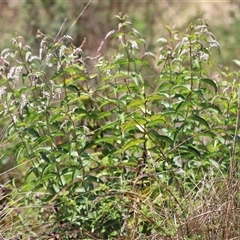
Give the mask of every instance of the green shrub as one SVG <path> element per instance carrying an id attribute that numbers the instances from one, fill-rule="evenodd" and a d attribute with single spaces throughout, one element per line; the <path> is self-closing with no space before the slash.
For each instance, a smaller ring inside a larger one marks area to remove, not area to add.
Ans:
<path id="1" fill-rule="evenodd" d="M 95 57 L 84 56 L 84 42 L 79 48 L 75 47 L 70 36 L 64 36 L 56 40 L 39 32 L 40 45 L 38 57 L 33 55 L 29 46 L 24 46 L 20 37 L 13 39 L 14 49 L 5 49 L 1 54 L 1 117 L 9 121 L 8 130 L 2 143 L 9 143 L 19 166 L 25 177 L 25 181 L 12 182 L 12 187 L 21 188 L 21 192 L 14 191 L 9 208 L 26 209 L 18 212 L 18 220 L 13 221 L 15 232 L 24 237 L 31 235 L 41 238 L 53 234 L 61 239 L 177 239 L 199 239 L 226 239 L 237 235 L 239 223 L 231 209 L 238 207 L 236 200 L 238 192 L 230 186 L 237 186 L 237 136 L 239 112 L 238 87 L 238 73 L 223 71 L 223 80 L 218 82 L 210 77 L 207 69 L 211 68 L 210 55 L 211 48 L 219 49 L 219 45 L 205 23 L 200 21 L 196 25 L 190 24 L 186 34 L 181 35 L 176 31 L 168 28 L 171 37 L 167 39 L 159 38 L 160 52 L 155 54 L 147 51 L 145 41 L 126 19 L 126 16 L 118 15 L 119 23 L 117 30 L 108 33 L 104 41 L 114 41 L 116 48 L 102 54 L 102 44 Z M 155 67 L 159 69 L 158 76 L 150 74 Z M 11 236 L 12 232 L 4 231 L 5 236 Z M 234 216 L 232 224 L 228 225 L 230 217 Z M 226 206 L 219 208 L 224 202 Z"/>

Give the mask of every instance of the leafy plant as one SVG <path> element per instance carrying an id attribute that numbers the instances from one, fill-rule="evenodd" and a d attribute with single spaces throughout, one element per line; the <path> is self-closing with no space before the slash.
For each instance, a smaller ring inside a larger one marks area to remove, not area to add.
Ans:
<path id="1" fill-rule="evenodd" d="M 21 37 L 17 36 L 13 41 L 14 49 L 4 49 L 1 54 L 1 116 L 10 122 L 3 143 L 10 142 L 17 162 L 22 169 L 26 180 L 19 183 L 12 182 L 12 187 L 21 188 L 21 194 L 14 191 L 12 205 L 17 204 L 17 208 L 29 208 L 20 212 L 19 216 L 21 224 L 16 229 L 21 236 L 34 235 L 39 239 L 53 234 L 61 239 L 177 239 L 199 239 L 216 239 L 234 237 L 238 232 L 239 221 L 233 210 L 238 208 L 237 156 L 238 152 L 237 135 L 239 117 L 238 80 L 239 73 L 223 71 L 223 77 L 227 81 L 218 82 L 211 78 L 207 70 L 212 66 L 210 60 L 212 47 L 219 51 L 219 45 L 205 22 L 199 21 L 195 25 L 190 24 L 185 34 L 181 35 L 174 29 L 167 28 L 169 39 L 159 38 L 160 53 L 156 54 L 147 51 L 145 41 L 123 14 L 115 16 L 119 22 L 117 30 L 109 31 L 94 57 L 84 56 L 84 41 L 79 48 L 74 46 L 72 37 L 65 35 L 57 40 L 40 32 L 38 36 L 40 43 L 39 55 L 35 56 L 28 45 L 24 46 Z M 106 41 L 114 41 L 116 48 L 103 53 L 102 47 Z M 159 68 L 158 76 L 149 75 L 154 64 Z M 44 226 L 44 230 L 34 227 L 31 221 Z M 13 233 L 5 231 L 5 237 Z M 233 215 L 233 224 L 228 224 Z M 22 193 L 26 194 L 25 198 L 20 197 Z M 211 200 L 217 205 L 212 207 Z M 29 210 L 33 216 L 27 216 Z M 219 207 L 226 202 L 226 207 Z M 219 196 L 219 189 L 223 190 Z"/>

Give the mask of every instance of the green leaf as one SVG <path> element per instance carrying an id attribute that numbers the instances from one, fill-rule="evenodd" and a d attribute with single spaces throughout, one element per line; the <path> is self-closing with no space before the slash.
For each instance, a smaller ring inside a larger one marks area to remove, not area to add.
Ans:
<path id="1" fill-rule="evenodd" d="M 124 144 L 122 148 L 122 152 L 124 152 L 130 148 L 133 147 L 135 147 L 140 146 L 138 145 L 142 143 L 146 140 L 142 139 L 133 139 Z"/>
<path id="2" fill-rule="evenodd" d="M 177 93 L 179 93 L 179 91 L 184 93 L 187 94 L 191 91 L 191 85 L 189 84 L 181 84 L 173 86 L 172 90 L 174 90 L 172 91 L 178 90 Z"/>
<path id="3" fill-rule="evenodd" d="M 34 128 L 30 127 L 28 128 L 27 129 L 27 130 L 29 133 L 30 134 L 34 137 L 38 137 L 36 138 L 40 137 L 40 136 L 36 130 Z"/>
<path id="4" fill-rule="evenodd" d="M 80 94 L 79 88 L 75 85 L 71 84 L 68 84 L 67 87 L 67 89 L 71 90 L 69 91 L 74 91 L 78 93 L 79 96 Z"/>
<path id="5" fill-rule="evenodd" d="M 68 66 L 64 69 L 65 71 L 66 72 L 71 74 L 75 74 L 75 73 L 79 74 L 84 72 L 85 68 L 83 65 L 71 64 L 73 65 Z"/>
<path id="6" fill-rule="evenodd" d="M 91 79 L 97 78 L 99 75 L 100 74 L 90 74 L 89 77 Z"/>
<path id="7" fill-rule="evenodd" d="M 149 132 L 156 140 L 160 142 L 161 141 L 167 142 L 171 144 L 173 144 L 173 140 L 170 138 L 168 136 L 159 134 L 158 132 L 154 130 L 150 130 Z"/>
<path id="8" fill-rule="evenodd" d="M 106 143 L 111 144 L 111 147 L 113 147 L 113 142 L 114 144 L 115 138 L 113 137 L 103 137 L 101 138 L 96 140 L 96 143 L 101 143 L 108 144 Z"/>
<path id="9" fill-rule="evenodd" d="M 217 93 L 217 89 L 218 89 L 216 82 L 211 79 L 205 78 L 206 79 L 201 79 L 201 81 L 213 87 L 215 91 L 215 93 Z"/>
<path id="10" fill-rule="evenodd" d="M 44 160 L 49 163 L 50 163 L 50 160 L 44 152 L 42 151 L 43 152 L 39 152 L 43 160 Z"/>
<path id="11" fill-rule="evenodd" d="M 39 139 L 38 137 L 34 143 L 36 143 L 34 145 L 34 149 L 38 148 L 36 147 L 44 143 L 51 141 L 51 140 L 50 136 L 40 136 Z"/>
<path id="12" fill-rule="evenodd" d="M 55 72 L 52 78 L 52 80 L 54 80 L 63 75 L 63 72 L 62 71 L 59 71 Z"/>
<path id="13" fill-rule="evenodd" d="M 163 92 L 164 93 L 155 93 L 148 96 L 147 97 L 146 99 L 149 103 L 149 101 L 162 100 L 163 100 L 169 97 L 169 95 L 168 94 Z"/>
<path id="14" fill-rule="evenodd" d="M 192 146 L 184 146 L 182 145 L 177 148 L 181 150 L 186 150 L 184 151 L 192 153 L 198 157 L 201 157 L 201 153 L 195 148 Z"/>
<path id="15" fill-rule="evenodd" d="M 86 110 L 82 108 L 77 107 L 75 108 L 74 108 L 73 112 L 77 114 L 78 118 L 79 117 L 85 116 L 89 118 L 89 112 Z"/>
<path id="16" fill-rule="evenodd" d="M 114 79 L 119 78 L 129 78 L 129 74 L 126 72 L 127 73 L 123 72 L 119 72 L 121 73 L 117 73 L 114 75 Z"/>
<path id="17" fill-rule="evenodd" d="M 205 109 L 210 109 L 210 110 L 220 114 L 222 114 L 221 110 L 217 105 L 213 104 L 202 103 L 201 106 L 202 107 Z"/>
<path id="18" fill-rule="evenodd" d="M 147 117 L 147 127 L 155 126 L 159 126 L 161 124 L 165 124 L 166 122 L 166 120 L 164 116 L 157 114 L 149 117 Z"/>
<path id="19" fill-rule="evenodd" d="M 135 107 L 143 106 L 145 102 L 145 99 L 135 99 L 137 100 L 133 100 L 127 107 L 127 109 L 129 109 Z"/>
<path id="20" fill-rule="evenodd" d="M 146 120 L 144 119 L 137 119 L 134 121 L 135 120 L 128 121 L 121 125 L 121 128 L 122 132 L 126 132 L 128 130 L 137 129 L 135 128 L 139 129 L 138 128 L 137 126 L 141 127 L 141 126 L 146 124 Z"/>
<path id="21" fill-rule="evenodd" d="M 188 118 L 198 122 L 201 124 L 202 124 L 208 128 L 210 128 L 208 122 L 204 119 L 201 117 L 197 115 L 193 115 L 189 117 Z"/>
<path id="22" fill-rule="evenodd" d="M 103 182 L 100 178 L 96 178 L 98 177 L 91 175 L 89 175 L 83 180 L 86 181 L 98 183 L 103 183 Z"/>
<path id="23" fill-rule="evenodd" d="M 15 147 L 15 151 L 14 152 L 16 157 L 16 161 L 20 163 L 21 155 L 21 154 L 25 149 L 25 144 L 24 146 L 23 142 L 18 143 Z"/>
<path id="24" fill-rule="evenodd" d="M 41 172 L 41 177 L 43 180 L 44 176 L 48 176 L 52 173 L 49 173 L 50 171 L 54 169 L 55 165 L 54 163 L 47 162 L 50 164 L 46 164 L 43 168 Z"/>

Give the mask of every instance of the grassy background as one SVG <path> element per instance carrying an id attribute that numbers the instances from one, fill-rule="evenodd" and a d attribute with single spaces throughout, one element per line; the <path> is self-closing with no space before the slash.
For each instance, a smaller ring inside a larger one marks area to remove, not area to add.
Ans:
<path id="1" fill-rule="evenodd" d="M 190 21 L 194 21 L 199 18 L 206 19 L 211 29 L 214 29 L 215 35 L 224 50 L 222 57 L 218 60 L 228 64 L 233 58 L 237 58 L 238 54 L 237 47 L 239 40 L 239 27 L 240 11 L 238 1 L 158 1 L 112 1 L 108 0 L 102 1 L 92 1 L 74 26 L 69 29 L 88 2 L 89 1 L 46 1 L 42 0 L 38 1 L 14 1 L 6 0 L 0 2 L 0 31 L 1 35 L 0 48 L 4 48 L 11 45 L 10 41 L 16 33 L 24 37 L 30 45 L 33 41 L 37 46 L 38 42 L 35 38 L 38 29 L 44 33 L 56 36 L 58 33 L 62 24 L 63 24 L 59 37 L 67 32 L 74 37 L 76 46 L 81 44 L 85 36 L 87 36 L 87 40 L 84 47 L 89 52 L 95 53 L 98 47 L 106 33 L 112 30 L 115 23 L 112 16 L 121 12 L 129 15 L 129 19 L 134 25 L 137 30 L 147 37 L 147 41 L 151 48 L 155 43 L 159 35 L 166 36 L 165 26 L 176 26 L 177 29 L 184 29 Z"/>

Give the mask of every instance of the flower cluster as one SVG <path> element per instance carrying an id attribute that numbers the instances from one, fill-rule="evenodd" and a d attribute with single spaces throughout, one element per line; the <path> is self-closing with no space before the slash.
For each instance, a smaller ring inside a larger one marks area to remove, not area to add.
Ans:
<path id="1" fill-rule="evenodd" d="M 57 88 L 55 83 L 53 82 L 55 81 L 50 80 L 51 88 L 52 97 L 55 98 L 56 98 L 60 99 L 62 92 L 60 88 Z"/>
<path id="2" fill-rule="evenodd" d="M 7 75 L 7 79 L 10 80 L 18 80 L 19 76 L 22 71 L 22 68 L 24 67 L 20 66 L 15 66 L 11 68 Z"/>
<path id="3" fill-rule="evenodd" d="M 7 87 L 4 86 L 0 87 L 0 98 L 2 98 L 2 97 L 6 92 L 6 88 Z"/>
<path id="4" fill-rule="evenodd" d="M 21 100 L 19 108 L 20 106 L 20 111 L 21 115 L 23 112 L 23 108 L 28 104 L 28 100 L 26 99 L 26 95 L 25 94 L 21 94 Z"/>

